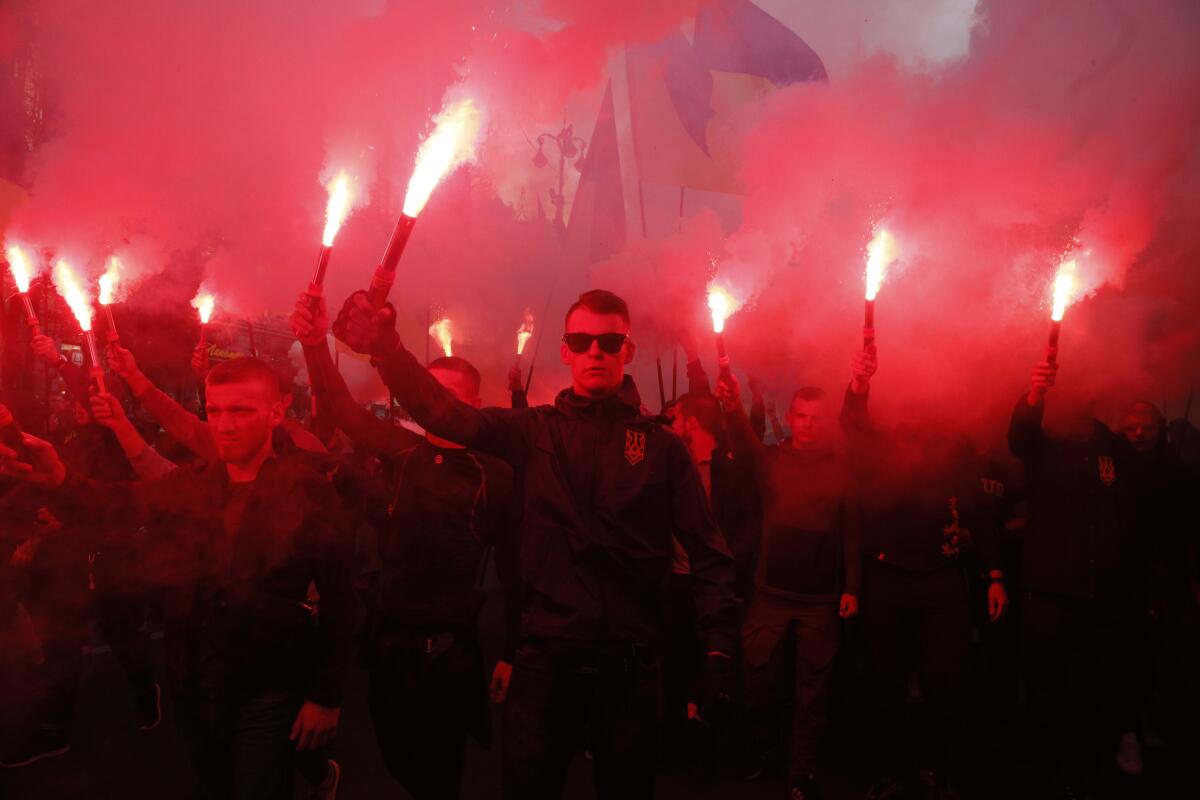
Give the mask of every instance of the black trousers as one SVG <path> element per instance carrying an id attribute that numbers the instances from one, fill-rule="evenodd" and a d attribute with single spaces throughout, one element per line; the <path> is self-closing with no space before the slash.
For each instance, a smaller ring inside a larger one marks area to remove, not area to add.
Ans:
<path id="1" fill-rule="evenodd" d="M 1087 600 L 1032 593 L 1024 597 L 1022 654 L 1028 691 L 1031 731 L 1030 743 L 1035 782 L 1041 784 L 1059 780 L 1086 785 L 1093 782 L 1103 765 L 1112 763 L 1120 733 L 1135 729 L 1137 696 L 1133 653 L 1133 614 L 1124 607 L 1107 606 Z"/>
<path id="2" fill-rule="evenodd" d="M 662 650 L 662 677 L 664 704 L 664 732 L 668 746 L 673 745 L 682 736 L 688 721 L 688 704 L 695 699 L 696 683 L 700 673 L 705 654 L 697 624 L 692 575 L 673 573 L 668 580 L 662 605 L 664 640 Z"/>
<path id="3" fill-rule="evenodd" d="M 970 656 L 971 622 L 968 590 L 962 573 L 954 566 L 932 572 L 910 572 L 889 565 L 867 562 L 863 573 L 862 627 L 875 720 L 870 728 L 876 766 L 887 771 L 915 767 L 948 770 L 957 762 L 957 744 L 964 739 L 963 694 Z M 915 674 L 922 702 L 909 704 L 909 677 Z"/>
<path id="4" fill-rule="evenodd" d="M 473 636 L 399 631 L 381 636 L 370 674 L 368 704 L 381 753 L 390 773 L 416 800 L 450 800 L 459 797 L 467 737 L 473 733 L 487 745 L 486 679 L 480 649 Z"/>
<path id="5" fill-rule="evenodd" d="M 746 675 L 747 713 L 750 719 L 752 746 L 762 750 L 777 728 L 778 694 L 776 690 L 788 661 L 784 647 L 795 645 L 793 675 L 787 676 L 792 692 L 791 746 L 788 769 L 792 780 L 805 778 L 816 771 L 819 751 L 829 717 L 829 683 L 841 638 L 841 624 L 836 603 L 797 603 L 779 599 L 759 589 L 752 601 L 741 632 Z"/>
<path id="6" fill-rule="evenodd" d="M 289 735 L 301 703 L 294 693 L 282 691 L 266 691 L 233 701 L 219 700 L 214 697 L 177 693 L 175 698 L 179 725 L 190 751 L 197 782 L 194 796 L 199 800 L 291 800 L 297 753 Z"/>
<path id="7" fill-rule="evenodd" d="M 508 696 L 505 704 L 504 795 L 507 800 L 555 800 L 561 796 L 568 766 L 579 747 L 588 747 L 594 759 L 596 790 L 600 800 L 641 800 L 653 797 L 661 712 L 659 660 L 649 648 L 627 644 L 544 642 L 522 644 L 516 653 Z"/>

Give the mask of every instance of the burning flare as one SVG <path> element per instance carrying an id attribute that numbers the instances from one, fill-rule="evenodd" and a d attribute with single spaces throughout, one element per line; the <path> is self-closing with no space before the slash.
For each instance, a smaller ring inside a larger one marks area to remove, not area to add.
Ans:
<path id="1" fill-rule="evenodd" d="M 708 292 L 708 306 L 712 312 L 713 331 L 718 334 L 723 333 L 726 319 L 736 311 L 739 306 L 733 295 L 723 288 L 715 285 L 711 285 Z"/>
<path id="2" fill-rule="evenodd" d="M 352 198 L 349 176 L 344 172 L 340 172 L 327 186 L 329 194 L 326 208 L 325 223 L 322 239 L 323 246 L 332 247 L 337 234 L 351 210 Z"/>
<path id="3" fill-rule="evenodd" d="M 111 256 L 105 273 L 98 280 L 99 293 L 98 300 L 100 305 L 106 306 L 115 302 L 116 292 L 120 274 L 120 263 L 116 256 Z"/>
<path id="4" fill-rule="evenodd" d="M 524 313 L 524 321 L 517 333 L 517 355 L 521 356 L 527 343 L 532 336 L 534 331 L 534 317 L 530 309 L 526 309 Z"/>
<path id="5" fill-rule="evenodd" d="M 885 278 L 887 269 L 897 256 L 894 238 L 884 229 L 880 229 L 868 245 L 868 256 L 865 276 L 866 284 L 865 300 L 874 301 Z"/>
<path id="6" fill-rule="evenodd" d="M 446 357 L 452 356 L 453 328 L 450 318 L 442 318 L 430 326 L 428 334 L 439 342 Z"/>
<path id="7" fill-rule="evenodd" d="M 1074 259 L 1061 263 L 1054 282 L 1053 295 L 1052 321 L 1059 322 L 1063 319 L 1066 308 L 1074 299 L 1075 285 L 1075 273 L 1076 265 Z"/>
<path id="8" fill-rule="evenodd" d="M 12 276 L 19 292 L 28 292 L 32 276 L 32 270 L 27 257 L 22 249 L 16 245 L 9 245 L 5 252 Z"/>
<path id="9" fill-rule="evenodd" d="M 403 215 L 414 218 L 420 214 L 434 189 L 444 176 L 463 163 L 475 160 L 476 148 L 483 126 L 484 116 L 481 110 L 469 97 L 447 105 L 435 118 L 436 129 L 420 145 L 413 174 L 407 188 L 403 209 Z"/>
<path id="10" fill-rule="evenodd" d="M 65 260 L 59 260 L 54 267 L 52 278 L 57 289 L 67 303 L 80 325 L 82 331 L 87 332 L 92 329 L 92 313 L 91 302 L 82 288 L 71 268 Z"/>
<path id="11" fill-rule="evenodd" d="M 215 296 L 208 292 L 201 291 L 192 299 L 191 304 L 198 312 L 201 323 L 207 325 L 213 312 L 215 305 Z"/>

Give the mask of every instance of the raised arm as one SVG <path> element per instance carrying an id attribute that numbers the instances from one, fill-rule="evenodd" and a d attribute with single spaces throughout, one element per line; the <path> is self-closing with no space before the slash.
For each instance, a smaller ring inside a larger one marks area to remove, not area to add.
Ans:
<path id="1" fill-rule="evenodd" d="M 487 452 L 515 464 L 524 462 L 529 445 L 528 427 L 534 411 L 491 408 L 481 410 L 459 400 L 433 377 L 402 344 L 396 331 L 394 310 L 389 307 L 377 310 L 371 307 L 364 292 L 359 291 L 348 298 L 334 326 L 335 335 L 357 352 L 371 355 L 385 383 L 419 424 L 436 435 L 467 447 Z"/>
<path id="2" fill-rule="evenodd" d="M 36 356 L 50 366 L 58 371 L 62 378 L 67 391 L 73 400 L 85 406 L 88 404 L 88 394 L 89 378 L 86 371 L 69 361 L 60 351 L 51 337 L 41 334 L 36 334 L 31 341 L 32 348 Z"/>
<path id="3" fill-rule="evenodd" d="M 108 364 L 129 386 L 133 394 L 143 406 L 175 440 L 192 451 L 204 461 L 214 461 L 217 457 L 216 445 L 208 425 L 197 416 L 189 412 L 169 396 L 153 385 L 140 370 L 131 352 L 120 345 L 110 344 L 107 353 Z"/>
<path id="4" fill-rule="evenodd" d="M 393 456 L 419 443 L 422 438 L 415 433 L 380 420 L 354 400 L 342 376 L 331 358 L 325 336 L 328 324 L 324 298 L 320 299 L 314 315 L 310 296 L 302 293 L 290 318 L 293 329 L 302 345 L 312 390 L 333 416 L 334 424 L 343 430 L 356 447 L 387 456 Z"/>
<path id="5" fill-rule="evenodd" d="M 1044 361 L 1034 367 L 1031 380 L 1031 388 L 1017 403 L 1011 419 L 1008 437 L 1009 446 L 1012 453 L 1026 463 L 1039 457 L 1044 447 L 1046 439 L 1042 427 L 1042 421 L 1044 414 L 1044 398 L 1049 389 L 1055 385 L 1057 366 Z"/>
<path id="6" fill-rule="evenodd" d="M 146 442 L 129 420 L 117 398 L 109 393 L 100 393 L 92 397 L 90 402 L 92 417 L 98 424 L 111 430 L 134 471 L 141 480 L 155 480 L 178 468 L 176 464 L 162 456 Z"/>

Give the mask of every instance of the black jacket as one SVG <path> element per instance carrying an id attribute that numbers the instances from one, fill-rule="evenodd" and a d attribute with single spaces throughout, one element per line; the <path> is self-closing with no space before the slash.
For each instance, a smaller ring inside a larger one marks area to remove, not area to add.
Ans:
<path id="1" fill-rule="evenodd" d="M 351 583 L 351 540 L 342 527 L 338 499 L 327 479 L 295 460 L 271 458 L 264 465 L 248 493 L 240 523 L 231 537 L 226 532 L 225 514 L 233 491 L 223 463 L 179 468 L 157 481 L 131 484 L 99 483 L 71 473 L 57 494 L 59 501 L 94 511 L 101 519 L 135 520 L 144 524 L 135 541 L 145 579 L 164 590 L 169 665 L 180 690 L 235 697 L 267 689 L 295 690 L 323 707 L 339 706 L 348 660 L 354 613 Z M 320 595 L 316 625 L 306 599 L 311 581 Z"/>
<path id="2" fill-rule="evenodd" d="M 654 418 L 643 415 L 636 389 L 628 376 L 620 395 L 593 401 L 565 389 L 554 405 L 523 409 L 476 409 L 457 400 L 435 380 L 402 345 L 379 365 L 384 381 L 421 425 L 435 434 L 504 459 L 517 471 L 521 494 L 520 567 L 522 586 L 521 636 L 527 639 L 566 639 L 578 642 L 658 642 L 661 596 L 671 567 L 673 535 L 688 553 L 695 582 L 698 615 L 710 649 L 733 653 L 736 623 L 733 560 L 710 514 L 699 476 L 683 443 Z"/>
<path id="3" fill-rule="evenodd" d="M 1029 406 L 1023 396 L 1014 409 L 1009 432 L 1010 450 L 1025 464 L 1029 511 L 1029 520 L 1022 547 L 1022 586 L 1029 591 L 1123 606 L 1138 599 L 1144 572 L 1145 548 L 1137 533 L 1136 503 L 1144 477 L 1127 442 L 1097 421 L 1091 436 L 1081 440 L 1060 440 L 1046 436 L 1041 427 L 1045 405 Z"/>
<path id="4" fill-rule="evenodd" d="M 966 440 L 943 435 L 938 431 L 887 432 L 875 428 L 868 415 L 868 393 L 856 394 L 847 389 L 840 418 L 851 448 L 853 470 L 863 510 L 863 557 L 910 572 L 931 572 L 945 568 L 965 566 L 966 558 L 987 570 L 1003 568 L 1001 501 L 1007 488 L 998 471 L 985 459 L 977 456 Z"/>

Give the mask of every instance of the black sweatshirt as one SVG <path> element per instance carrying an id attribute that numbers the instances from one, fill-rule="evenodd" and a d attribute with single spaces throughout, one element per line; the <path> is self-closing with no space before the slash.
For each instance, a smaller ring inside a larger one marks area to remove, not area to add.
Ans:
<path id="1" fill-rule="evenodd" d="M 474 630 L 481 601 L 479 574 L 486 547 L 494 545 L 497 571 L 504 593 L 506 629 L 505 654 L 509 661 L 517 638 L 519 599 L 515 505 L 512 469 L 502 461 L 483 452 L 434 446 L 422 436 L 377 419 L 353 400 L 324 343 L 304 349 L 315 392 L 326 401 L 335 423 L 359 447 L 378 454 L 385 460 L 384 496 L 374 498 L 372 518 L 377 524 L 381 573 L 373 611 L 379 632 L 390 627 L 413 628 L 430 632 Z"/>
<path id="2" fill-rule="evenodd" d="M 232 486 L 223 463 L 180 468 L 155 481 L 129 484 L 96 482 L 71 473 L 56 495 L 58 502 L 94 512 L 101 520 L 137 521 L 146 524 L 135 540 L 146 581 L 164 590 L 169 666 L 182 691 L 211 693 L 234 698 L 265 690 L 291 690 L 324 707 L 340 705 L 354 619 L 350 538 L 343 528 L 339 501 L 328 480 L 297 460 L 270 458 L 249 487 Z M 306 598 L 311 581 L 320 593 L 319 620 L 315 625 Z"/>
<path id="3" fill-rule="evenodd" d="M 788 443 L 764 447 L 757 439 L 743 410 L 739 407 L 726 414 L 731 438 L 739 448 L 754 452 L 754 465 L 762 501 L 762 537 L 755 582 L 759 590 L 779 597 L 804 602 L 836 602 L 842 593 L 859 596 L 861 584 L 860 530 L 858 504 L 852 495 L 846 460 L 842 454 L 827 448 L 797 448 Z"/>
<path id="4" fill-rule="evenodd" d="M 1140 596 L 1146 544 L 1138 539 L 1136 505 L 1143 476 L 1127 443 L 1097 421 L 1091 436 L 1082 440 L 1051 439 L 1042 431 L 1043 403 L 1031 407 L 1023 396 L 1014 407 L 1009 433 L 1009 447 L 1026 467 L 1030 515 L 1022 549 L 1022 586 L 1030 591 L 1119 605 L 1136 601 Z"/>
<path id="5" fill-rule="evenodd" d="M 1000 502 L 1006 489 L 994 468 L 975 455 L 968 442 L 933 430 L 888 433 L 874 428 L 868 414 L 868 393 L 856 394 L 847 388 L 840 420 L 850 443 L 855 479 L 863 510 L 863 554 L 868 559 L 912 572 L 931 572 L 960 565 L 968 552 L 977 557 L 985 569 L 1002 569 L 1002 555 Z"/>
<path id="6" fill-rule="evenodd" d="M 379 365 L 382 378 L 419 423 L 437 435 L 506 460 L 521 476 L 521 517 L 522 637 L 526 639 L 564 639 L 583 642 L 652 643 L 658 641 L 662 592 L 671 567 L 674 535 L 688 554 L 694 579 L 698 614 L 710 649 L 731 653 L 737 640 L 733 561 L 709 511 L 700 478 L 682 442 L 655 418 L 643 416 L 635 386 L 627 376 L 621 394 L 594 401 L 564 389 L 554 405 L 527 409 L 475 408 L 457 400 L 401 345 Z"/>

